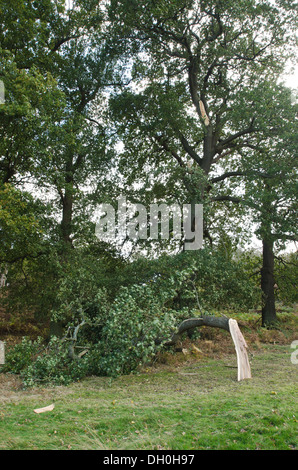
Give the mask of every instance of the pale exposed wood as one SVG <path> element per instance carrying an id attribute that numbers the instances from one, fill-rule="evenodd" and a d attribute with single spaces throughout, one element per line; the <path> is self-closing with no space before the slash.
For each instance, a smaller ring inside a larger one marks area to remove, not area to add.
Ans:
<path id="1" fill-rule="evenodd" d="M 202 101 L 200 101 L 199 106 L 200 104 L 200 109 L 202 117 L 206 126 L 209 126 L 210 122 L 205 109 L 204 105 Z"/>
<path id="2" fill-rule="evenodd" d="M 49 406 L 37 409 L 34 409 L 34 412 L 38 414 L 41 413 L 49 411 L 52 411 L 54 409 L 55 405 L 53 404 L 49 405 Z"/>
<path id="3" fill-rule="evenodd" d="M 238 372 L 238 381 L 245 379 L 251 378 L 251 370 L 248 355 L 247 349 L 248 349 L 246 342 L 239 328 L 237 321 L 233 319 L 229 319 L 229 325 L 230 331 L 235 347 L 237 356 Z"/>

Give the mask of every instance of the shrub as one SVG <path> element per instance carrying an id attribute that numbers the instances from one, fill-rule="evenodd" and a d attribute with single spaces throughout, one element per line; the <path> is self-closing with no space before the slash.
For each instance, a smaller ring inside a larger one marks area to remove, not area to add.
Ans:
<path id="1" fill-rule="evenodd" d="M 85 376 L 87 371 L 86 362 L 84 359 L 77 361 L 70 358 L 68 350 L 68 344 L 53 336 L 44 351 L 35 360 L 22 371 L 22 378 L 25 386 L 31 386 L 35 384 L 42 383 L 58 385 L 66 385 L 74 381 L 79 380 Z"/>
<path id="2" fill-rule="evenodd" d="M 87 375 L 97 375 L 116 376 L 120 374 L 126 374 L 136 370 L 138 366 L 151 359 L 162 346 L 164 341 L 168 340 L 177 323 L 176 312 L 165 305 L 175 294 L 172 280 L 168 280 L 167 287 L 157 295 L 156 286 L 136 285 L 121 288 L 113 304 L 104 304 L 104 313 L 101 308 L 95 309 L 100 318 L 92 318 L 90 311 L 94 314 L 94 310 L 88 305 L 89 317 L 86 312 L 87 331 L 94 326 L 99 335 L 97 339 L 94 335 L 90 343 L 90 334 L 86 334 L 85 327 L 80 330 L 77 344 L 88 345 L 88 353 L 81 358 L 71 358 L 69 354 L 69 341 L 52 337 L 49 343 L 42 348 L 40 341 L 36 344 L 24 338 L 22 345 L 17 345 L 11 355 L 11 359 L 7 365 L 6 369 L 21 374 L 25 386 L 30 386 L 41 383 L 62 384 L 66 385 Z M 95 305 L 106 298 L 102 290 L 94 298 Z M 34 356 L 39 346 L 39 354 Z"/>
<path id="3" fill-rule="evenodd" d="M 54 384 L 68 384 L 85 376 L 87 370 L 86 361 L 72 361 L 68 354 L 68 344 L 53 336 L 49 343 L 45 345 L 41 337 L 32 342 L 29 338 L 24 337 L 21 343 L 17 344 L 7 353 L 5 365 L 1 368 L 1 372 L 10 372 L 21 375 L 24 386 L 32 386 L 39 383 Z"/>
<path id="4" fill-rule="evenodd" d="M 40 350 L 42 342 L 42 338 L 38 338 L 35 342 L 31 340 L 24 336 L 21 343 L 17 344 L 6 353 L 5 364 L 1 368 L 1 372 L 11 372 L 17 374 L 21 373 L 25 369 L 30 365 Z"/>
<path id="5" fill-rule="evenodd" d="M 160 347 L 162 347 L 163 341 L 168 339 L 171 332 L 175 327 L 176 323 L 175 312 L 164 307 L 162 296 L 156 297 L 154 290 L 147 286 L 133 286 L 129 288 L 122 288 L 111 309 L 106 323 L 102 332 L 102 339 L 98 348 L 101 352 L 101 356 L 99 361 L 101 373 L 105 375 L 116 375 L 130 372 L 136 369 L 140 365 L 152 358 Z M 159 338 L 160 341 L 155 341 Z"/>

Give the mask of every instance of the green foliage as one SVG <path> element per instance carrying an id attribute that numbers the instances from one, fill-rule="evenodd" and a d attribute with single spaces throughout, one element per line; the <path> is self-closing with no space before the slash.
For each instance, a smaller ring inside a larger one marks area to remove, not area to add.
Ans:
<path id="1" fill-rule="evenodd" d="M 0 48 L 0 64 L 1 68 L 0 79 L 4 82 L 5 90 L 5 103 L 0 106 L 0 153 L 1 157 L 0 174 L 0 182 L 6 182 L 19 180 L 20 176 L 40 174 L 41 160 L 45 162 L 52 157 L 50 139 L 54 139 L 57 133 L 55 127 L 63 115 L 65 103 L 63 92 L 58 89 L 57 83 L 49 71 L 44 73 L 31 63 L 29 68 L 19 67 L 17 58 L 11 51 Z"/>
<path id="2" fill-rule="evenodd" d="M 184 252 L 173 256 L 163 255 L 155 260 L 140 258 L 134 262 L 129 264 L 123 269 L 122 284 L 135 283 L 145 283 L 153 287 L 158 297 L 162 292 L 172 288 L 171 278 L 174 282 L 176 293 L 172 296 L 171 305 L 177 310 L 187 307 L 191 310 L 197 307 L 197 294 L 200 305 L 206 310 L 220 308 L 232 308 L 243 309 L 252 308 L 258 301 L 259 291 L 244 259 L 240 257 L 227 257 L 226 252 L 222 253 L 221 249 L 213 251 L 207 248 L 194 252 Z"/>
<path id="3" fill-rule="evenodd" d="M 86 375 L 86 366 L 84 360 L 78 361 L 74 361 L 69 357 L 68 344 L 54 337 L 52 337 L 50 341 L 43 350 L 41 354 L 38 355 L 35 360 L 24 369 L 23 369 L 21 373 L 24 385 L 27 387 L 42 383 L 58 385 L 66 385 L 72 382 L 80 379 Z"/>
<path id="4" fill-rule="evenodd" d="M 44 243 L 44 221 L 47 211 L 47 207 L 35 201 L 30 194 L 18 190 L 8 183 L 0 187 L 0 261 L 5 262 L 12 262 L 21 258 L 33 256 L 37 256 L 40 251 L 42 251 Z"/>
<path id="5" fill-rule="evenodd" d="M 6 362 L 4 366 L 1 366 L 1 372 L 9 372 L 21 375 L 25 388 L 42 383 L 51 384 L 67 384 L 80 379 L 86 375 L 86 367 L 84 361 L 76 362 L 71 360 L 68 353 L 68 343 L 59 341 L 56 337 L 52 337 L 46 345 L 42 338 L 33 341 L 25 336 L 21 342 L 10 349 L 6 355 Z"/>
<path id="6" fill-rule="evenodd" d="M 122 288 L 111 308 L 106 322 L 102 332 L 100 369 L 104 375 L 114 375 L 131 372 L 154 356 L 159 348 L 162 347 L 163 342 L 169 339 L 171 333 L 174 329 L 176 321 L 174 312 L 165 308 L 163 296 L 157 297 L 152 289 L 146 286 L 133 286 L 130 288 Z M 157 347 L 156 340 L 161 340 Z"/>
<path id="7" fill-rule="evenodd" d="M 89 352 L 81 358 L 74 359 L 69 356 L 69 341 L 52 337 L 47 345 L 42 350 L 40 340 L 33 342 L 25 338 L 21 344 L 16 346 L 8 355 L 6 364 L 3 370 L 21 374 L 25 386 L 31 386 L 38 383 L 67 384 L 88 375 L 102 375 L 113 376 L 134 371 L 137 367 L 153 357 L 174 329 L 176 323 L 174 313 L 167 309 L 162 310 L 161 302 L 150 289 L 134 285 L 131 289 L 123 288 L 110 308 L 109 312 L 105 312 L 106 318 L 98 338 L 93 344 L 87 343 Z M 96 321 L 102 322 L 103 318 L 97 319 L 91 325 L 96 328 Z M 102 299 L 102 296 L 98 295 L 96 300 Z M 155 345 L 158 337 L 159 344 Z M 82 340 L 77 343 L 82 345 Z"/>
<path id="8" fill-rule="evenodd" d="M 57 264 L 57 279 L 55 295 L 51 309 L 51 319 L 57 321 L 65 323 L 80 321 L 85 318 L 92 322 L 95 316 L 101 317 L 107 309 L 107 304 L 111 298 L 115 296 L 119 285 L 118 272 L 120 274 L 125 263 L 119 255 L 109 247 L 99 243 L 89 244 L 87 248 L 78 248 L 70 253 L 66 262 L 61 262 Z"/>
<path id="9" fill-rule="evenodd" d="M 277 286 L 276 291 L 276 295 L 277 299 L 281 300 L 285 305 L 292 305 L 298 302 L 298 272 L 297 267 L 298 263 L 297 256 L 297 252 L 295 253 L 291 253 L 285 256 L 277 257 L 275 263 L 276 267 L 275 272 L 275 281 Z"/>
<path id="10" fill-rule="evenodd" d="M 38 352 L 40 352 L 42 341 L 42 337 L 35 341 L 33 341 L 26 337 L 23 337 L 22 342 L 16 345 L 6 353 L 5 361 L 5 365 L 1 366 L 1 372 L 11 372 L 17 374 L 21 373 L 24 370 L 31 365 L 31 364 Z"/>

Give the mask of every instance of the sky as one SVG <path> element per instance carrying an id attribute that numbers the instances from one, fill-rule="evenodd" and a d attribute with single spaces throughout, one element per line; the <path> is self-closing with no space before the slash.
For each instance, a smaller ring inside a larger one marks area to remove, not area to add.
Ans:
<path id="1" fill-rule="evenodd" d="M 285 77 L 286 85 L 294 90 L 298 91 L 298 65 L 296 65 L 293 72 L 286 75 Z"/>

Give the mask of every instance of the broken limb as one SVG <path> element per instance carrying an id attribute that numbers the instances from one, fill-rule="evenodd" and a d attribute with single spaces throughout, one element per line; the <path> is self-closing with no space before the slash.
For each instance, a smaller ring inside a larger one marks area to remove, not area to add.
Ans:
<path id="1" fill-rule="evenodd" d="M 204 326 L 215 327 L 223 329 L 230 333 L 234 344 L 237 356 L 238 376 L 238 381 L 249 378 L 251 378 L 251 371 L 247 349 L 247 345 L 236 320 L 224 316 L 218 317 L 208 315 L 204 315 L 199 318 L 191 318 L 183 321 L 178 328 L 178 329 L 173 335 L 170 341 L 165 342 L 165 345 L 174 345 L 180 338 L 183 333 L 198 327 Z"/>

